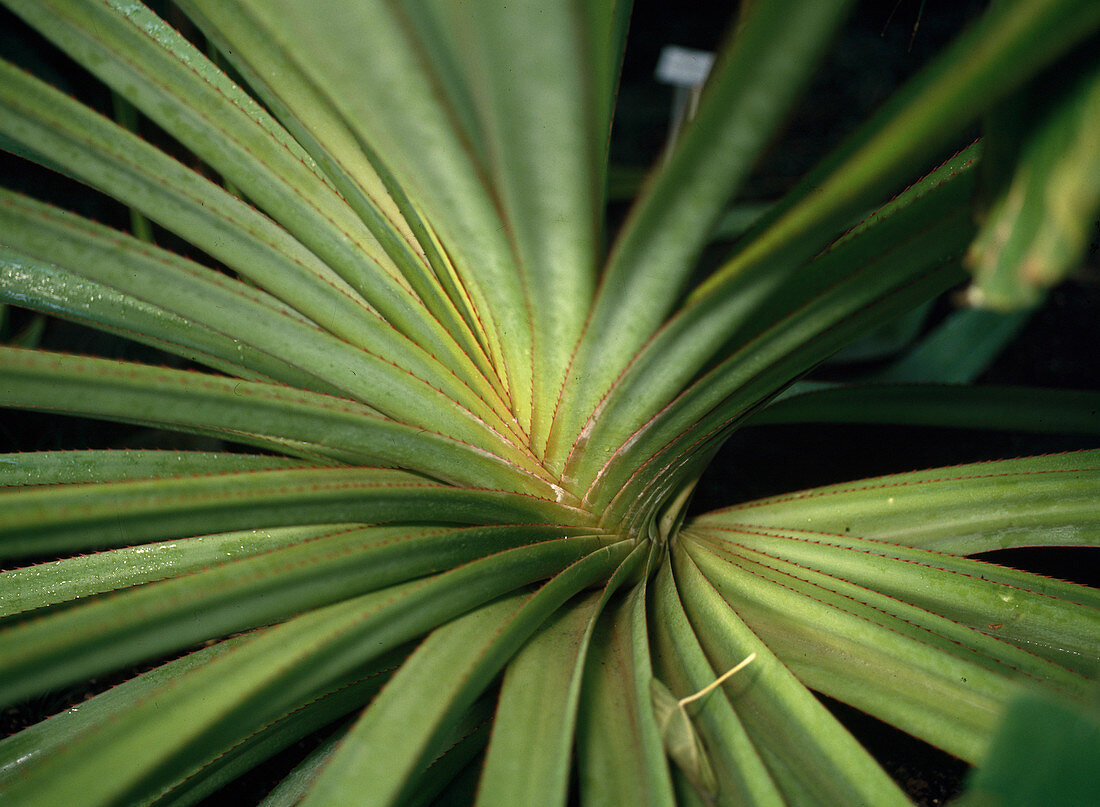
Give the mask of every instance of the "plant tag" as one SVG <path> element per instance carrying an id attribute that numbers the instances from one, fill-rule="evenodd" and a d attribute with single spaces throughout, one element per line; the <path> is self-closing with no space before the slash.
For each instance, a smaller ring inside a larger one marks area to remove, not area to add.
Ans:
<path id="1" fill-rule="evenodd" d="M 670 45 L 662 49 L 655 72 L 658 81 L 680 87 L 693 88 L 701 86 L 707 78 L 714 60 L 714 53 Z"/>
<path id="2" fill-rule="evenodd" d="M 667 148 L 669 152 L 677 140 L 681 129 L 685 123 L 693 118 L 697 108 L 703 85 L 713 64 L 714 53 L 669 45 L 663 48 L 655 71 L 657 81 L 675 86 L 671 113 Z"/>

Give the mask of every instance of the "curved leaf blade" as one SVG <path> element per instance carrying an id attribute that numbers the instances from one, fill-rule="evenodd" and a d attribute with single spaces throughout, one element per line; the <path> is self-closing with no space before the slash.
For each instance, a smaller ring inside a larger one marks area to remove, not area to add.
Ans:
<path id="1" fill-rule="evenodd" d="M 649 551 L 644 545 L 636 547 L 611 576 L 601 592 L 582 597 L 559 611 L 558 615 L 517 653 L 505 673 L 488 751 L 478 790 L 477 805 L 483 807 L 538 803 L 548 806 L 567 804 L 575 727 L 585 663 L 597 620 L 613 595 L 640 571 Z"/>
<path id="2" fill-rule="evenodd" d="M 282 386 L 108 360 L 0 347 L 0 363 L 8 383 L 0 392 L 0 405 L 55 411 L 64 402 L 63 412 L 130 422 L 141 422 L 171 429 L 205 429 L 231 441 L 249 442 L 256 436 L 270 437 L 279 452 L 281 440 L 344 463 L 394 465 L 451 481 L 480 486 L 540 492 L 548 498 L 570 500 L 565 493 L 529 470 L 531 463 L 504 458 L 461 439 L 461 424 L 440 419 L 419 429 L 383 417 L 355 401 Z M 435 428 L 446 428 L 451 435 L 442 435 Z"/>
<path id="3" fill-rule="evenodd" d="M 822 802 L 857 805 L 909 805 L 909 801 L 866 751 L 839 723 L 740 617 L 684 551 L 675 551 L 673 557 L 676 580 L 688 618 L 714 668 L 729 669 L 752 652 L 758 653 L 753 663 L 723 686 L 782 795 L 788 802 L 812 804 Z"/>
<path id="4" fill-rule="evenodd" d="M 962 555 L 1018 546 L 1068 545 L 1096 545 L 1100 526 L 1097 492 L 1100 481 L 1100 451 L 1094 450 L 1010 460 L 987 462 L 887 476 L 755 501 L 716 511 L 698 520 L 700 526 L 738 523 L 749 525 L 796 528 L 843 535 L 851 534 L 929 550 Z"/>
<path id="5" fill-rule="evenodd" d="M 431 483 L 411 474 L 375 468 L 309 468 L 286 470 L 271 470 L 22 490 L 0 493 L 0 551 L 4 556 L 39 554 L 249 528 L 352 522 L 384 522 L 425 523 L 427 513 L 436 512 L 447 523 L 489 524 L 514 523 L 549 524 L 582 528 L 591 520 L 584 512 L 533 496 L 489 490 L 465 489 Z"/>
<path id="6" fill-rule="evenodd" d="M 844 0 L 807 4 L 784 0 L 755 1 L 746 20 L 737 30 L 709 77 L 698 112 L 667 161 L 655 171 L 613 248 L 592 315 L 558 407 L 548 455 L 560 463 L 563 445 L 580 431 L 584 417 L 673 308 L 713 226 L 801 90 L 850 5 Z"/>

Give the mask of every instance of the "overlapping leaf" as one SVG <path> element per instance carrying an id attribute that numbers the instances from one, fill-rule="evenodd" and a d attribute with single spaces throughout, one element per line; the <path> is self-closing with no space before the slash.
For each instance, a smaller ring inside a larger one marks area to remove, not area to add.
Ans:
<path id="1" fill-rule="evenodd" d="M 969 761 L 981 761 L 996 723 L 1016 694 L 1037 689 L 1080 702 L 1100 668 L 1100 599 L 1095 590 L 963 557 L 1018 545 L 1096 545 L 1100 519 L 1097 451 L 969 466 L 825 487 L 684 518 L 692 487 L 711 454 L 740 422 L 853 418 L 882 419 L 1095 432 L 1095 397 L 1087 393 L 851 387 L 791 397 L 760 411 L 797 377 L 850 341 L 949 287 L 972 232 L 973 146 L 842 235 L 843 230 L 921 172 L 972 120 L 1100 27 L 1100 7 L 1085 0 L 1027 0 L 997 5 L 785 199 L 771 206 L 716 275 L 694 291 L 685 288 L 704 243 L 816 66 L 850 3 L 758 0 L 743 8 L 693 124 L 651 176 L 605 261 L 603 223 L 608 137 L 630 3 L 273 2 L 179 2 L 208 40 L 210 58 L 137 1 L 7 0 L 3 2 L 177 141 L 160 149 L 11 65 L 0 65 L 0 144 L 115 198 L 206 253 L 193 260 L 11 192 L 0 192 L 0 301 L 59 315 L 163 348 L 214 373 L 0 346 L 0 405 L 159 427 L 259 449 L 266 453 L 82 451 L 0 456 L 0 612 L 0 700 L 7 705 L 128 666 L 184 654 L 0 743 L 0 798 L 22 806 L 193 805 L 281 749 L 326 726 L 334 733 L 263 804 L 665 804 L 905 804 L 904 794 L 812 693 L 834 696 Z M 892 380 L 968 380 L 1004 340 L 996 333 L 953 371 L 928 344 Z M 1075 122 L 1073 165 L 1092 165 L 1088 125 Z M 749 656 L 753 662 L 713 688 L 711 682 Z"/>

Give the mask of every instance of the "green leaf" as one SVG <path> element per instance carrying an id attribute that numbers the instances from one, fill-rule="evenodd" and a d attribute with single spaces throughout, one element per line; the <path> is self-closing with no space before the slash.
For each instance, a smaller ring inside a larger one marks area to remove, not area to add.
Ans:
<path id="1" fill-rule="evenodd" d="M 0 319 L 16 304 L 206 363 L 209 374 L 0 346 L 0 405 L 198 434 L 263 450 L 254 454 L 106 452 L 0 455 L 0 682 L 0 704 L 21 713 L 102 687 L 104 673 L 179 652 L 186 655 L 0 743 L 0 800 L 24 807 L 192 807 L 301 738 L 329 726 L 338 734 L 264 803 L 449 805 L 468 804 L 900 805 L 905 795 L 814 693 L 834 696 L 973 762 L 983 760 L 998 718 L 1019 691 L 1059 691 L 1084 702 L 1100 665 L 1100 592 L 953 554 L 1024 545 L 1094 545 L 1100 532 L 1100 452 L 938 469 L 778 496 L 685 520 L 698 475 L 731 432 L 774 403 L 773 418 L 875 418 L 1096 432 L 1093 394 L 876 386 L 781 398 L 804 372 L 957 282 L 973 226 L 976 145 L 895 196 L 985 114 L 993 127 L 1024 86 L 1090 66 L 1100 7 L 1088 0 L 1004 0 L 986 14 L 790 194 L 764 211 L 709 281 L 690 291 L 702 251 L 838 28 L 848 1 L 744 0 L 695 119 L 655 169 L 604 261 L 607 149 L 630 0 L 533 4 L 415 0 L 183 0 L 156 4 L 170 24 L 134 0 L 0 0 L 142 114 L 140 127 L 115 125 L 64 93 L 93 98 L 62 75 L 63 92 L 0 64 L 0 147 L 91 186 L 91 195 L 28 175 L 31 193 L 98 216 L 145 210 L 189 259 L 15 193 L 0 191 Z M 1018 321 L 960 313 L 892 370 L 894 380 L 973 377 Z M 1092 157 L 1075 148 L 1053 155 L 1074 167 L 1075 215 L 1054 208 L 1056 252 L 1075 238 L 1092 205 Z M 1036 163 L 1007 124 L 991 141 L 988 176 Z M 1056 111 L 1033 130 L 1088 139 Z M 17 60 L 48 76 L 57 70 L 19 42 Z"/>
<path id="2" fill-rule="evenodd" d="M 0 454 L 0 487 L 106 482 L 241 471 L 305 467 L 311 464 L 283 457 L 207 452 L 127 449 L 120 450 L 47 451 L 28 453 Z"/>
<path id="3" fill-rule="evenodd" d="M 631 362 L 629 372 L 635 381 L 664 369 L 671 378 L 646 388 L 646 399 L 619 378 L 611 393 L 637 407 L 633 418 L 609 417 L 606 382 L 589 397 L 566 402 L 582 411 L 556 441 L 557 458 L 592 442 L 591 425 L 595 417 L 628 435 L 696 374 L 724 341 L 742 325 L 741 312 L 811 256 L 896 183 L 930 157 L 947 136 L 983 110 L 974 100 L 976 94 L 989 103 L 1025 78 L 1028 70 L 1050 61 L 1100 23 L 1100 10 L 1093 4 L 1063 0 L 1037 1 L 993 9 L 834 154 L 793 193 L 791 204 L 781 204 L 757 237 L 694 292 L 683 310 Z M 592 464 L 601 468 L 607 456 L 595 456 Z"/>
<path id="4" fill-rule="evenodd" d="M 735 422 L 802 373 L 891 313 L 897 314 L 945 289 L 961 275 L 954 263 L 972 233 L 964 206 L 973 188 L 973 153 L 962 153 L 914 186 L 797 272 L 751 278 L 727 297 L 715 296 L 680 315 L 658 333 L 601 404 L 599 417 L 589 422 L 589 444 L 620 446 L 614 452 L 586 450 L 567 465 L 567 472 L 589 487 L 586 498 L 603 506 L 613 494 L 621 501 L 610 512 L 621 518 L 625 507 L 638 508 L 639 488 L 628 479 L 642 463 L 658 468 L 680 462 L 682 455 Z M 721 361 L 702 377 L 695 376 L 712 357 Z M 717 338 L 726 341 L 719 349 L 713 343 Z"/>
<path id="5" fill-rule="evenodd" d="M 329 268 L 271 220 L 205 178 L 114 123 L 8 63 L 0 62 L 0 128 L 8 136 L 48 154 L 64 172 L 99 188 L 185 238 L 307 316 L 352 332 L 333 311 L 364 313 L 367 305 Z M 5 228 L 7 237 L 35 235 L 9 231 Z"/>
<path id="6" fill-rule="evenodd" d="M 667 761 L 652 706 L 650 690 L 651 672 L 645 610 L 645 582 L 639 584 L 604 613 L 597 625 L 586 663 L 577 727 L 577 759 L 581 803 L 605 804 L 622 803 L 656 805 L 675 805 Z"/>
<path id="7" fill-rule="evenodd" d="M 517 594 L 478 609 L 435 630 L 401 668 L 342 743 L 303 804 L 309 805 L 395 804 L 432 757 L 429 752 L 442 729 L 459 717 L 472 703 L 539 625 L 576 593 L 608 576 L 626 557 L 631 545 L 621 542 L 588 555 L 546 583 L 535 594 Z M 388 749 L 386 754 L 378 754 L 378 748 Z"/>
<path id="8" fill-rule="evenodd" d="M 710 76 L 698 112 L 668 160 L 655 171 L 614 246 L 592 314 L 557 407 L 547 455 L 554 467 L 559 467 L 592 408 L 674 306 L 698 254 L 731 195 L 737 190 L 809 77 L 850 4 L 844 0 L 815 3 L 811 6 L 791 0 L 756 2 L 747 22 L 739 28 Z"/>
<path id="9" fill-rule="evenodd" d="M 993 6 L 804 179 L 782 202 L 773 209 L 733 258 L 691 294 L 694 301 L 717 291 L 731 278 L 764 263 L 799 262 L 815 252 L 869 206 L 876 204 L 897 183 L 903 182 L 950 143 L 952 137 L 991 106 L 1100 27 L 1100 8 L 1087 0 L 1022 0 Z"/>
<path id="10" fill-rule="evenodd" d="M 943 553 L 970 554 L 1020 546 L 1094 545 L 1100 526 L 1100 505 L 1097 493 L 1100 482 L 1100 451 L 1093 450 L 1020 459 L 980 463 L 901 474 L 824 487 L 750 502 L 713 512 L 700 520 L 699 524 L 736 524 L 813 530 L 820 533 L 861 536 Z"/>
<path id="11" fill-rule="evenodd" d="M 342 611 L 346 622 L 349 603 L 342 607 L 316 612 L 296 623 L 288 623 L 265 632 L 252 634 L 227 652 L 137 687 L 142 699 L 128 702 L 125 709 L 82 725 L 48 754 L 37 756 L 21 766 L 6 795 L 30 805 L 62 802 L 74 805 L 104 805 L 124 801 L 140 803 L 164 794 L 219 753 L 230 749 L 267 725 L 323 694 L 329 685 L 347 677 L 347 669 L 334 669 L 324 676 L 294 676 L 286 661 L 306 648 L 315 649 L 322 637 L 332 640 L 327 634 L 303 635 L 300 627 L 319 628 L 338 623 L 334 615 Z M 284 690 L 261 701 L 256 698 L 265 682 L 284 678 Z M 102 764 L 127 760 L 122 776 L 101 777 Z M 233 716 L 233 707 L 251 701 L 249 712 Z M 215 674 L 233 673 L 233 679 L 215 684 Z M 370 675 L 369 659 L 361 661 L 361 671 Z M 281 648 L 272 646 L 275 638 L 288 642 Z M 353 599 L 350 604 L 362 611 L 364 603 Z M 195 687 L 205 684 L 201 693 Z"/>
<path id="12" fill-rule="evenodd" d="M 420 807 L 437 806 L 439 797 L 446 798 L 453 792 L 454 783 L 469 768 L 478 768 L 477 763 L 484 751 L 494 717 L 495 693 L 491 689 L 487 694 L 478 699 L 462 718 L 438 738 L 437 746 L 441 749 L 424 772 L 416 779 L 414 793 L 401 803 L 410 807 Z M 471 797 L 466 803 L 473 802 Z"/>
<path id="13" fill-rule="evenodd" d="M 966 297 L 973 305 L 1007 312 L 1036 305 L 1044 289 L 1054 285 L 1081 262 L 1096 232 L 1095 221 L 1100 204 L 1100 64 L 1093 64 L 1070 86 L 1026 137 L 1012 180 L 992 206 L 966 259 L 975 277 Z"/>
<path id="14" fill-rule="evenodd" d="M 410 791 L 414 776 L 426 769 L 438 751 L 437 738 L 470 707 L 488 681 L 477 675 L 477 659 L 490 649 L 493 637 L 512 622 L 529 595 L 520 592 L 479 608 L 434 630 L 394 675 L 390 683 L 347 734 L 303 801 L 303 807 L 355 805 L 380 805 L 397 803 L 403 791 Z"/>
<path id="15" fill-rule="evenodd" d="M 306 795 L 316 777 L 331 758 L 347 727 L 342 730 L 338 730 L 311 753 L 300 763 L 261 801 L 257 807 L 296 807 Z"/>
<path id="16" fill-rule="evenodd" d="M 153 691 L 188 671 L 196 669 L 242 645 L 247 639 L 243 636 L 237 636 L 195 651 L 145 672 L 29 727 L 0 741 L 0 793 L 5 790 L 20 777 L 23 770 L 38 764 L 85 732 L 107 723 Z"/>
<path id="17" fill-rule="evenodd" d="M 672 339 L 689 330 L 684 323 L 728 323 L 732 316 L 725 306 L 740 308 L 760 284 L 780 278 L 807 260 L 897 184 L 915 172 L 956 132 L 998 97 L 1023 81 L 1033 70 L 1048 63 L 1100 25 L 1100 8 L 1086 0 L 1036 0 L 992 9 L 852 137 L 781 204 L 735 257 L 692 292 L 685 309 L 661 333 L 661 338 L 648 341 L 641 356 L 665 354 Z M 548 454 L 557 468 L 573 446 L 589 442 L 587 418 L 604 412 L 607 390 L 629 360 L 635 373 L 645 362 L 630 358 L 658 323 L 652 322 L 639 339 L 625 340 L 626 356 L 605 372 L 592 373 L 586 364 L 604 360 L 603 354 L 578 358 L 573 376 L 586 379 L 583 394 L 575 395 L 568 384 L 561 408 L 575 414 L 556 431 Z M 728 325 L 708 333 L 692 330 L 677 349 L 676 368 L 688 381 L 734 328 Z M 647 413 L 668 400 L 677 385 L 651 393 Z"/>
<path id="18" fill-rule="evenodd" d="M 855 584 L 867 593 L 855 589 L 852 598 L 871 597 L 874 591 L 890 598 L 877 607 L 885 613 L 907 613 L 904 602 L 946 618 L 948 623 L 927 623 L 952 638 L 956 645 L 991 659 L 990 668 L 1009 674 L 1019 674 L 1080 696 L 1082 680 L 1066 671 L 1090 677 L 1100 673 L 1100 648 L 1094 636 L 1100 625 L 1100 596 L 1095 589 L 974 560 L 848 535 L 731 526 L 721 529 L 691 527 L 692 535 L 704 536 L 714 546 L 813 580 L 822 588 L 848 588 L 833 580 L 822 579 L 817 573 Z M 922 614 L 904 617 L 914 624 L 922 624 Z M 1039 662 L 1041 658 L 1053 661 L 1058 667 Z"/>
<path id="19" fill-rule="evenodd" d="M 586 650 L 603 598 L 595 592 L 561 609 L 538 634 L 531 639 L 509 664 L 506 670 L 489 748 L 478 792 L 478 805 L 504 805 L 534 803 L 563 806 L 567 801 L 577 703 Z"/>
<path id="20" fill-rule="evenodd" d="M 493 190 L 519 266 L 533 327 L 532 445 L 540 445 L 576 342 L 583 328 L 594 291 L 600 237 L 599 148 L 607 132 L 598 130 L 596 103 L 610 100 L 594 97 L 591 74 L 596 56 L 589 41 L 583 2 L 547 4 L 536 16 L 524 7 L 477 1 L 473 3 L 441 5 L 435 35 L 450 43 L 456 64 L 452 69 L 463 77 L 476 130 L 468 133 L 483 151 Z M 433 52 L 435 41 L 425 38 L 424 49 Z"/>
<path id="21" fill-rule="evenodd" d="M 410 648 L 405 647 L 350 675 L 311 702 L 264 726 L 232 748 L 212 754 L 210 759 L 201 761 L 189 775 L 153 803 L 158 807 L 192 807 L 278 754 L 336 721 L 340 721 L 370 701 L 385 683 L 397 664 Z"/>
<path id="22" fill-rule="evenodd" d="M 248 2 L 242 6 L 246 24 L 264 31 L 336 112 L 358 146 L 384 165 L 438 234 L 480 316 L 499 341 L 489 347 L 503 352 L 492 356 L 497 374 L 507 376 L 512 405 L 522 428 L 530 424 L 530 391 L 532 387 L 531 324 L 528 302 L 504 225 L 473 148 L 456 128 L 449 113 L 450 103 L 429 68 L 430 58 L 419 55 L 433 46 L 417 40 L 403 20 L 404 11 L 381 1 L 342 7 L 339 14 L 317 14 L 297 3 Z M 216 12 L 211 3 L 191 1 L 187 6 L 208 17 Z M 219 28 L 232 48 L 239 27 Z M 251 64 L 253 71 L 263 73 L 264 65 Z"/>
<path id="23" fill-rule="evenodd" d="M 288 363 L 281 357 L 274 356 L 216 330 L 206 323 L 190 320 L 110 287 L 43 261 L 0 247 L 0 298 L 21 306 L 103 330 L 186 358 L 233 376 L 255 380 L 278 380 L 300 388 L 340 395 L 339 389 Z M 37 347 L 11 340 L 12 346 Z"/>
<path id="24" fill-rule="evenodd" d="M 48 6 L 14 1 L 15 10 L 168 130 L 253 200 L 321 259 L 401 331 L 434 354 L 449 356 L 451 366 L 463 373 L 468 363 L 431 317 L 414 314 L 424 308 L 373 235 L 296 142 L 273 119 L 172 28 L 144 8 L 131 3 L 111 2 L 93 6 L 68 0 Z M 401 215 L 391 212 L 389 217 L 376 212 L 373 222 L 391 250 L 401 236 L 396 225 Z M 475 371 L 465 379 L 474 384 L 480 377 Z M 42 149 L 42 142 L 27 141 L 32 148 Z M 375 199 L 385 196 L 385 189 L 375 189 Z M 56 160 L 57 149 L 46 152 Z"/>
<path id="25" fill-rule="evenodd" d="M 531 461 L 517 452 L 504 450 L 514 458 L 509 460 L 460 439 L 458 423 L 452 423 L 447 436 L 426 425 L 420 429 L 389 420 L 357 402 L 288 387 L 114 361 L 0 347 L 0 362 L 8 382 L 0 392 L 0 405 L 51 410 L 64 401 L 63 412 L 123 421 L 153 424 L 166 428 L 203 428 L 227 440 L 249 442 L 256 436 L 271 437 L 277 452 L 283 440 L 341 462 L 395 465 L 456 482 L 496 488 L 516 488 L 569 502 L 571 497 L 548 481 L 540 481 Z M 433 425 L 446 428 L 447 424 L 438 418 Z"/>
<path id="26" fill-rule="evenodd" d="M 245 557 L 179 577 L 135 588 L 18 623 L 0 634 L 3 675 L 41 687 L 59 685 L 217 637 L 286 619 L 293 615 L 456 566 L 508 549 L 558 538 L 561 531 L 521 526 L 506 528 L 357 527 L 323 532 L 317 538 Z"/>
<path id="27" fill-rule="evenodd" d="M 1009 645 L 1013 637 L 995 638 L 904 602 L 907 593 L 923 584 L 935 586 L 950 575 L 913 569 L 895 584 L 902 592 L 900 600 L 801 564 L 786 563 L 766 553 L 728 545 L 698 551 L 693 543 L 688 549 L 731 606 L 807 686 L 848 703 L 970 762 L 980 759 L 997 716 L 1011 698 L 1027 686 L 1040 685 L 1080 696 L 1087 680 L 1032 654 L 1033 646 L 1042 653 L 1041 643 L 1022 641 L 1020 650 Z M 1093 633 L 1100 624 L 1096 616 L 1078 609 L 1073 620 L 1053 620 L 1053 629 L 1042 626 L 1045 636 L 1068 635 L 1073 640 L 1059 663 L 1079 648 L 1090 657 L 1078 662 L 1083 670 L 1095 669 L 1100 660 L 1095 644 L 1077 639 L 1083 627 Z M 1012 622 L 1014 616 L 1040 623 L 1044 618 L 1030 610 L 1050 612 L 1039 597 L 1010 591 L 1010 607 L 988 608 L 987 617 Z"/>
<path id="28" fill-rule="evenodd" d="M 675 579 L 688 617 L 713 668 L 728 669 L 754 651 L 758 653 L 754 663 L 727 683 L 724 689 L 786 802 L 799 804 L 906 805 L 910 803 L 886 773 L 736 613 L 684 551 L 673 552 Z"/>
<path id="29" fill-rule="evenodd" d="M 195 572 L 240 558 L 264 553 L 347 529 L 350 524 L 266 529 L 252 529 L 149 544 L 90 554 L 13 569 L 0 573 L 0 616 L 7 616 L 92 595 Z"/>
<path id="30" fill-rule="evenodd" d="M 988 757 L 968 778 L 966 792 L 954 803 L 960 807 L 1025 807 L 1036 804 L 1049 804 L 1064 807 L 1089 807 L 1100 801 L 1100 786 L 1094 773 L 1100 765 L 1100 715 L 1094 703 L 1083 709 L 1079 705 L 1028 695 L 1018 699 L 1011 704 L 994 738 Z"/>
<path id="31" fill-rule="evenodd" d="M 503 441 L 509 427 L 500 416 L 437 359 L 417 349 L 361 303 L 321 280 L 303 278 L 296 268 L 267 266 L 278 280 L 298 274 L 297 284 L 313 301 L 301 307 L 324 323 L 323 327 L 288 313 L 278 301 L 238 281 L 97 224 L 5 191 L 0 195 L 0 230 L 7 245 L 16 251 L 72 271 L 189 320 L 196 320 L 262 353 L 283 356 L 284 360 L 349 396 L 365 402 L 400 420 L 416 421 L 415 409 L 420 409 L 420 426 L 439 421 L 439 408 L 452 410 L 478 431 L 496 432 Z M 245 351 L 237 351 L 237 361 L 243 360 Z M 423 408 L 433 398 L 437 405 Z"/>
<path id="32" fill-rule="evenodd" d="M 594 129 L 599 142 L 594 149 L 597 159 L 597 166 L 604 188 L 600 195 L 600 211 L 608 201 L 618 198 L 614 186 L 624 184 L 612 176 L 613 169 L 609 164 L 610 137 L 633 4 L 632 0 L 605 0 L 601 2 L 581 4 L 588 23 L 588 45 L 593 55 L 587 92 L 593 96 L 594 113 L 596 117 Z M 642 176 L 629 179 L 630 191 L 622 194 L 620 198 L 632 198 Z"/>
<path id="33" fill-rule="evenodd" d="M 238 648 L 248 639 L 238 636 L 195 652 L 141 674 L 0 742 L 0 791 L 14 783 L 24 772 L 88 733 L 92 733 L 116 719 L 135 703 L 145 699 L 177 678 Z M 384 682 L 400 654 L 392 654 L 378 664 L 358 671 L 312 703 L 261 729 L 233 749 L 200 761 L 181 784 L 155 803 L 160 807 L 180 807 L 194 803 L 206 794 L 290 744 L 368 700 Z"/>
<path id="34" fill-rule="evenodd" d="M 1032 312 L 1001 313 L 974 309 L 964 309 L 954 312 L 930 333 L 909 353 L 880 372 L 875 373 L 868 379 L 877 383 L 934 381 L 940 383 L 964 383 L 973 381 L 989 366 L 1026 324 Z"/>
<path id="35" fill-rule="evenodd" d="M 251 634 L 243 646 L 166 683 L 123 713 L 31 765 L 5 794 L 13 801 L 29 807 L 53 807 L 60 803 L 77 807 L 100 807 L 159 794 L 187 776 L 198 761 L 209 759 L 209 754 L 229 749 L 264 726 L 298 708 L 394 648 L 486 602 L 558 572 L 598 548 L 592 542 L 569 539 L 503 552 L 440 575 L 356 598 L 303 615 L 275 627 Z M 104 778 L 104 769 L 116 772 Z"/>
<path id="36" fill-rule="evenodd" d="M 415 294 L 502 396 L 507 397 L 485 355 L 480 324 L 461 290 L 452 287 L 446 260 L 425 222 L 389 173 L 368 150 L 364 150 L 323 91 L 308 80 L 276 38 L 244 9 L 234 4 L 208 4 L 200 11 L 192 4 L 180 3 L 260 95 L 320 166 L 325 175 L 378 240 Z"/>
<path id="37" fill-rule="evenodd" d="M 724 690 L 720 688 L 706 698 L 699 708 L 694 708 L 689 717 L 703 744 L 703 752 L 711 757 L 717 781 L 717 803 L 723 805 L 750 804 L 763 806 L 784 804 L 778 788 Z M 708 661 L 684 610 L 672 571 L 670 560 L 666 557 L 654 581 L 655 594 L 651 605 L 655 668 L 670 687 L 685 697 L 710 685 L 718 678 Z"/>
<path id="38" fill-rule="evenodd" d="M 589 521 L 588 514 L 534 496 L 498 491 L 456 488 L 429 482 L 408 473 L 374 468 L 306 468 L 228 473 L 213 475 L 39 488 L 0 493 L 0 554 L 7 556 L 67 551 L 238 529 L 348 522 L 425 522 L 425 508 L 434 508 L 449 523 L 529 523 L 581 527 Z"/>
<path id="39" fill-rule="evenodd" d="M 641 544 L 615 571 L 598 595 L 594 592 L 566 606 L 518 652 L 506 669 L 478 794 L 478 807 L 521 804 L 565 805 L 568 797 L 577 711 L 585 662 L 597 621 L 611 597 L 641 571 L 640 567 L 648 555 L 648 548 Z"/>

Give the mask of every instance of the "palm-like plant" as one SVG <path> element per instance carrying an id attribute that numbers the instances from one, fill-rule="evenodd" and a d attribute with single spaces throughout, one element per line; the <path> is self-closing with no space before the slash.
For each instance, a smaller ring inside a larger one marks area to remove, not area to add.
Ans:
<path id="1" fill-rule="evenodd" d="M 806 82 L 851 3 L 760 0 L 746 5 L 692 123 L 649 178 L 609 251 L 603 248 L 608 135 L 629 3 L 185 0 L 180 5 L 253 94 L 135 0 L 7 0 L 3 2 L 174 137 L 223 180 L 219 185 L 25 72 L 0 65 L 0 136 L 4 146 L 112 196 L 204 252 L 195 261 L 13 192 L 0 196 L 2 300 L 114 331 L 206 366 L 201 372 L 11 347 L 0 348 L 0 404 L 192 432 L 262 452 L 77 451 L 2 456 L 0 547 L 16 568 L 0 574 L 0 691 L 6 704 L 154 659 L 174 658 L 0 743 L 0 800 L 15 805 L 193 804 L 296 740 L 342 720 L 341 728 L 264 800 L 264 805 L 424 804 L 464 793 L 481 804 L 617 804 L 899 804 L 907 798 L 810 691 L 843 700 L 969 762 L 980 762 L 1005 704 L 1029 688 L 1082 699 L 1100 667 L 1096 590 L 966 558 L 1007 546 L 1095 543 L 1100 517 L 1100 456 L 1083 452 L 907 474 L 755 501 L 684 521 L 693 485 L 726 437 L 745 421 L 853 418 L 1095 431 L 1095 400 L 1085 396 L 928 387 L 837 388 L 774 401 L 791 383 L 851 340 L 959 283 L 972 225 L 979 144 L 964 150 L 868 216 L 970 125 L 1100 28 L 1100 6 L 1088 0 L 1000 2 L 758 223 L 720 268 L 689 290 L 693 267 L 715 223 Z M 1034 185 L 1021 212 L 1011 184 L 987 185 L 990 234 L 1014 219 L 1013 239 L 979 241 L 977 296 L 996 301 L 1033 295 L 1036 259 L 1055 275 L 1078 256 L 1095 194 L 1055 212 L 1030 200 L 1097 164 L 1096 60 L 1075 86 L 1019 137 L 992 128 L 985 163 Z M 697 701 L 687 699 L 748 657 L 753 661 Z"/>

